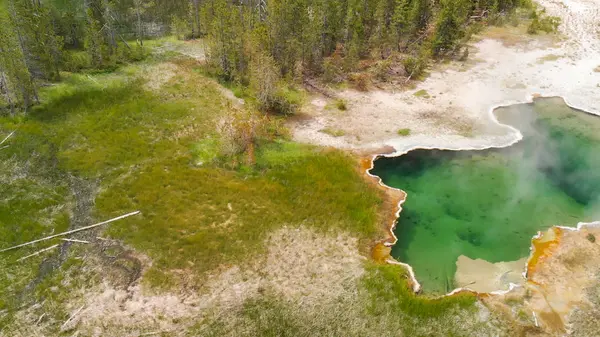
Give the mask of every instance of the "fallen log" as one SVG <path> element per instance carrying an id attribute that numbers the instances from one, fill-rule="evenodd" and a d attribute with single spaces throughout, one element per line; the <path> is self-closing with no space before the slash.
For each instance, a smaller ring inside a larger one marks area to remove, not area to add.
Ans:
<path id="1" fill-rule="evenodd" d="M 89 241 L 73 239 L 63 238 L 61 240 L 63 241 L 77 243 L 83 243 L 87 244 L 91 243 Z"/>
<path id="2" fill-rule="evenodd" d="M 83 310 L 85 306 L 81 306 L 78 310 L 69 317 L 67 321 L 65 321 L 61 327 L 61 330 L 65 328 L 68 324 L 69 323 Z"/>
<path id="3" fill-rule="evenodd" d="M 55 245 L 45 248 L 34 253 L 21 258 L 16 261 L 19 262 L 29 258 L 32 257 L 36 256 L 42 253 L 58 247 L 59 245 L 60 244 L 55 244 Z"/>
<path id="4" fill-rule="evenodd" d="M 30 245 L 47 240 L 58 237 L 63 236 L 97 227 L 106 224 L 131 216 L 136 215 L 140 213 L 140 211 L 135 211 L 109 220 L 92 225 L 80 228 L 65 232 L 56 234 L 46 237 L 28 242 L 11 247 L 0 250 L 0 254 L 1 253 L 19 248 Z"/>
<path id="5" fill-rule="evenodd" d="M 4 144 L 16 131 L 14 131 L 12 132 L 0 142 L 0 145 Z"/>

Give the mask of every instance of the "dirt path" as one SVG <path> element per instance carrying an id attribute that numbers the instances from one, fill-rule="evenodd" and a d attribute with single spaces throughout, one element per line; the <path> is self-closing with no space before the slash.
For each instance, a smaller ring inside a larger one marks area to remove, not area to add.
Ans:
<path id="1" fill-rule="evenodd" d="M 398 93 L 378 91 L 364 93 L 348 90 L 338 94 L 348 102 L 349 111 L 341 112 L 326 108 L 322 99 L 316 99 L 309 109 L 312 118 L 293 123 L 294 137 L 298 141 L 342 148 L 362 148 L 373 149 L 388 145 L 393 147 L 400 153 L 415 147 L 439 147 L 453 149 L 509 145 L 520 137 L 516 130 L 498 125 L 490 114 L 492 107 L 527 101 L 534 94 L 563 96 L 570 105 L 600 114 L 600 105 L 596 102 L 600 94 L 600 72 L 594 70 L 600 63 L 600 2 L 589 0 L 542 0 L 538 2 L 547 9 L 548 14 L 558 16 L 563 20 L 560 29 L 561 37 L 531 37 L 524 33 L 511 35 L 499 34 L 492 29 L 471 47 L 470 60 L 465 64 L 456 62 L 433 69 L 431 75 L 415 89 Z M 398 130 L 406 128 L 411 130 L 410 136 L 398 136 Z M 338 137 L 323 133 L 323 129 L 336 130 Z M 420 90 L 425 90 L 425 97 L 414 94 Z"/>

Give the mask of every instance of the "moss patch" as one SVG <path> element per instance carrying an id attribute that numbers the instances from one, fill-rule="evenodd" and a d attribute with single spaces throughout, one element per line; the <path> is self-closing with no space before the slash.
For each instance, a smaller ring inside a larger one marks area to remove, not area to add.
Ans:
<path id="1" fill-rule="evenodd" d="M 422 90 L 416 91 L 413 95 L 416 97 L 424 98 L 427 99 L 431 97 L 427 91 L 423 89 Z"/>
<path id="2" fill-rule="evenodd" d="M 330 128 L 326 128 L 319 131 L 334 137 L 341 137 L 345 135 L 347 133 L 343 130 Z"/>
<path id="3" fill-rule="evenodd" d="M 411 130 L 408 128 L 402 128 L 404 129 L 399 129 L 397 132 L 398 135 L 401 136 L 409 136 L 411 134 Z"/>

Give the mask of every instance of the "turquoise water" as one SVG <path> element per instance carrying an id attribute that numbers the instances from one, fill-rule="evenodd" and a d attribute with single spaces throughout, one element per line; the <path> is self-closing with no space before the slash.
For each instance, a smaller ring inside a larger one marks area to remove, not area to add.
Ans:
<path id="1" fill-rule="evenodd" d="M 455 288 L 454 279 L 457 258 L 462 255 L 494 262 L 518 260 L 528 255 L 531 237 L 538 231 L 554 225 L 575 226 L 579 221 L 600 220 L 600 127 L 600 118 L 568 107 L 558 98 L 537 99 L 534 104 L 522 104 L 498 109 L 494 112 L 500 121 L 520 129 L 525 138 L 510 148 L 478 151 L 415 150 L 396 158 L 381 158 L 376 161 L 372 173 L 381 177 L 385 184 L 402 189 L 409 193 L 395 231 L 398 241 L 392 250 L 392 256 L 413 266 L 417 278 L 426 292 L 444 293 Z"/>

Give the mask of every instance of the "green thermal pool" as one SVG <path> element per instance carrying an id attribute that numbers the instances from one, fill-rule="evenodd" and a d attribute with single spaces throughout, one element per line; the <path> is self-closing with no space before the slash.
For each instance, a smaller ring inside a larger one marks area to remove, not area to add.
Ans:
<path id="1" fill-rule="evenodd" d="M 391 253 L 395 258 L 412 266 L 425 292 L 442 293 L 453 289 L 457 258 L 461 255 L 474 259 L 483 259 L 490 262 L 513 261 L 528 256 L 531 238 L 539 231 L 554 225 L 575 226 L 578 222 L 600 220 L 600 117 L 570 108 L 560 98 L 544 98 L 531 103 L 499 108 L 494 112 L 501 123 L 512 125 L 523 133 L 524 140 L 508 148 L 471 151 L 415 150 L 396 158 L 379 158 L 371 173 L 380 176 L 385 184 L 406 191 L 408 195 L 395 230 L 398 240 Z"/>

